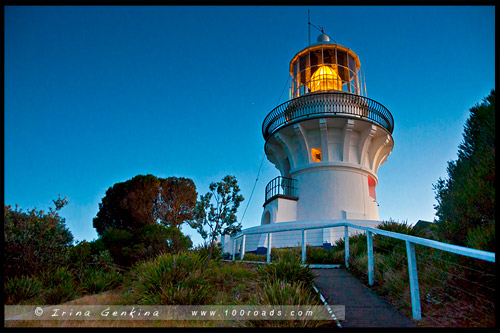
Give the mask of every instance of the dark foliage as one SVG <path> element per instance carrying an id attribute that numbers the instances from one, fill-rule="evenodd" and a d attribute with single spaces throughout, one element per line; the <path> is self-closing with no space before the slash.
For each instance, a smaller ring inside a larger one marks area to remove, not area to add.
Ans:
<path id="1" fill-rule="evenodd" d="M 144 227 L 133 234 L 129 231 L 112 228 L 108 229 L 99 239 L 95 241 L 96 247 L 100 247 L 109 250 L 114 262 L 120 266 L 124 267 L 128 267 L 137 262 L 151 258 L 164 253 L 176 253 L 184 251 L 188 249 L 192 246 L 192 240 L 187 236 L 183 235 L 179 229 L 171 228 L 158 224 L 145 225 Z"/>
<path id="2" fill-rule="evenodd" d="M 166 226 L 179 229 L 182 223 L 193 219 L 193 210 L 196 204 L 197 193 L 196 192 L 196 188 L 192 180 L 185 178 L 170 177 L 165 179 L 159 178 L 160 184 L 160 198 L 159 205 L 157 205 L 157 216 L 161 222 Z"/>
<path id="3" fill-rule="evenodd" d="M 166 226 L 177 228 L 183 223 L 191 219 L 196 202 L 197 195 L 195 186 L 191 179 L 173 177 L 165 178 L 158 178 L 152 175 L 139 175 L 127 181 L 118 183 L 107 189 L 105 196 L 99 206 L 99 211 L 93 221 L 93 225 L 99 235 L 103 235 L 108 229 L 113 228 L 126 231 L 134 234 L 145 226 L 160 223 Z"/>
<path id="4" fill-rule="evenodd" d="M 457 160 L 448 162 L 448 179 L 439 179 L 434 187 L 438 204 L 435 206 L 437 219 L 437 234 L 440 239 L 458 245 L 467 246 L 489 251 L 495 251 L 495 239 L 494 234 L 495 212 L 495 92 L 493 89 L 489 96 L 484 99 L 482 103 L 470 109 L 470 115 L 464 127 L 463 140 L 459 147 Z"/>
<path id="5" fill-rule="evenodd" d="M 10 206 L 4 205 L 4 277 L 12 277 L 36 274 L 49 267 L 59 265 L 65 262 L 69 246 L 73 240 L 73 236 L 65 224 L 65 219 L 58 215 L 58 211 L 67 204 L 66 198 L 62 199 L 59 197 L 54 203 L 56 207 L 55 211 L 51 208 L 48 214 L 34 209 L 28 212 L 24 212 L 16 207 L 13 211 Z"/>

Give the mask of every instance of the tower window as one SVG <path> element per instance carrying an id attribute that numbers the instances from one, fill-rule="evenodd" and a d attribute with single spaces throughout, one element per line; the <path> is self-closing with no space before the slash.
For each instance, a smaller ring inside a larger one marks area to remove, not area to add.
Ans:
<path id="1" fill-rule="evenodd" d="M 314 162 L 320 162 L 322 161 L 321 148 L 313 148 L 311 149 L 311 153 L 313 161 Z"/>

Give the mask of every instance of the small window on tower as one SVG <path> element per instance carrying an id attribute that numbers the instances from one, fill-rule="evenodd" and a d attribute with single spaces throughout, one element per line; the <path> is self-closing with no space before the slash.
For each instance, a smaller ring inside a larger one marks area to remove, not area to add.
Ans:
<path id="1" fill-rule="evenodd" d="M 321 148 L 312 148 L 311 151 L 313 162 L 321 162 L 322 160 L 321 152 Z"/>

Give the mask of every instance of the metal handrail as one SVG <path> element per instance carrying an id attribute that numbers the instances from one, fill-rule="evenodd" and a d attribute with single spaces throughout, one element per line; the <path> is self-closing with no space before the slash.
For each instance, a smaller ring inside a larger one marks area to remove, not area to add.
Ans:
<path id="1" fill-rule="evenodd" d="M 357 229 L 365 231 L 367 236 L 367 259 L 368 281 L 369 285 L 373 285 L 375 281 L 374 268 L 373 234 L 377 234 L 405 241 L 407 253 L 408 269 L 413 319 L 418 320 L 422 319 L 421 312 L 420 293 L 419 289 L 415 245 L 420 245 L 460 255 L 495 263 L 496 253 L 474 249 L 423 238 L 365 226 L 356 225 L 345 220 L 341 222 L 337 222 L 333 221 L 304 221 L 301 226 L 295 225 L 291 225 L 286 223 L 272 224 L 249 228 L 232 237 L 233 243 L 233 260 L 235 260 L 236 248 L 236 240 L 242 237 L 242 248 L 240 260 L 243 260 L 245 252 L 245 240 L 247 235 L 258 234 L 267 234 L 267 263 L 270 263 L 271 253 L 271 234 L 275 233 L 291 231 L 302 231 L 302 263 L 305 264 L 306 254 L 306 249 L 305 232 L 309 230 L 339 227 L 344 227 L 344 240 L 345 264 L 348 268 L 349 256 L 349 228 Z M 360 223 L 364 220 L 356 220 Z"/>
<path id="2" fill-rule="evenodd" d="M 392 133 L 394 129 L 394 121 L 392 115 L 386 107 L 379 103 L 369 98 L 362 96 L 349 93 L 335 92 L 316 92 L 301 96 L 283 103 L 271 111 L 264 120 L 262 127 L 263 136 L 266 141 L 275 132 L 284 126 L 312 117 L 343 117 L 363 119 L 376 123 Z"/>
<path id="3" fill-rule="evenodd" d="M 295 197 L 296 195 L 296 187 L 295 185 L 296 179 L 278 176 L 270 181 L 266 186 L 265 191 L 265 201 L 266 203 L 270 200 L 278 195 L 282 195 L 286 196 Z"/>

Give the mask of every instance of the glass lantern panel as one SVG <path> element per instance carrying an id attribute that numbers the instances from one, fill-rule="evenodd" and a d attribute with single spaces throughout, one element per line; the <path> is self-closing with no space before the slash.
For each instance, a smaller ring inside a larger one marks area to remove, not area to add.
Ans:
<path id="1" fill-rule="evenodd" d="M 337 53 L 338 68 L 338 72 L 341 78 L 344 83 L 348 81 L 349 81 L 348 75 L 347 64 L 347 55 L 345 51 L 338 50 Z"/>
<path id="2" fill-rule="evenodd" d="M 349 54 L 348 58 L 349 64 L 349 69 L 353 72 L 355 73 L 356 71 L 355 61 Z"/>
<path id="3" fill-rule="evenodd" d="M 321 63 L 321 50 L 317 50 L 310 53 L 311 64 L 310 65 L 311 67 L 316 66 Z"/>
<path id="4" fill-rule="evenodd" d="M 335 64 L 335 50 L 331 49 L 325 49 L 323 54 L 324 58 L 324 63 L 327 64 Z"/>
<path id="5" fill-rule="evenodd" d="M 300 72 L 304 71 L 304 70 L 306 67 L 306 57 L 308 56 L 307 53 L 303 55 L 299 58 L 299 70 Z"/>

